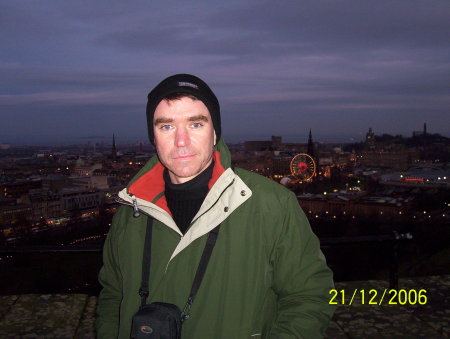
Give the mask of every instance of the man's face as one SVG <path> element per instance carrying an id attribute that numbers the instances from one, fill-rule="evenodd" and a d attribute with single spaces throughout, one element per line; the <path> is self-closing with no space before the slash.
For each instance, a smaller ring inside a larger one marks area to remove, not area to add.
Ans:
<path id="1" fill-rule="evenodd" d="M 156 148 L 158 156 L 161 162 L 168 170 L 172 182 L 177 184 L 186 182 L 195 177 L 211 164 L 215 137 L 215 134 L 210 114 L 207 108 L 201 100 L 194 100 L 188 97 L 182 97 L 182 98 L 169 101 L 163 100 L 159 103 L 155 110 L 153 124 Z"/>

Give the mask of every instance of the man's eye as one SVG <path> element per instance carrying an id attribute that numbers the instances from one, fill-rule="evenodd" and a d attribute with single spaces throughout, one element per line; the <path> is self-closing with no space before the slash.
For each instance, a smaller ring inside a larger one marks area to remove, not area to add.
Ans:
<path id="1" fill-rule="evenodd" d="M 200 123 L 193 123 L 191 126 L 194 128 L 199 128 L 203 125 Z"/>
<path id="2" fill-rule="evenodd" d="M 161 130 L 168 131 L 171 129 L 171 125 L 161 125 L 160 128 Z"/>

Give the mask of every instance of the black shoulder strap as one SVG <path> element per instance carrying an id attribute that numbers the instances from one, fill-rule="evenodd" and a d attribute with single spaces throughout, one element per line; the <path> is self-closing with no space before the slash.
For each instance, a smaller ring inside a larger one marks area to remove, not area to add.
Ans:
<path id="1" fill-rule="evenodd" d="M 206 244 L 201 257 L 191 289 L 190 295 L 182 313 L 182 319 L 183 321 L 189 318 L 190 314 L 189 312 L 200 286 L 208 264 L 219 233 L 220 225 L 209 232 Z M 152 227 L 152 218 L 149 217 L 147 223 L 147 227 L 143 253 L 142 269 L 141 286 L 139 290 L 139 294 L 141 298 L 141 307 L 145 306 L 147 298 L 149 295 L 149 280 L 151 260 Z"/>
<path id="2" fill-rule="evenodd" d="M 192 305 L 202 281 L 204 275 L 210 258 L 218 236 L 220 225 L 215 228 L 209 232 L 206 244 L 199 263 L 188 300 L 183 310 L 182 315 L 182 321 L 187 320 L 190 316 L 190 309 Z"/>
<path id="3" fill-rule="evenodd" d="M 152 232 L 152 223 L 153 219 L 148 216 L 146 234 L 144 245 L 142 266 L 141 287 L 139 290 L 139 294 L 141 298 L 141 308 L 146 304 L 146 300 L 149 294 L 149 278 L 151 262 L 151 254 Z"/>

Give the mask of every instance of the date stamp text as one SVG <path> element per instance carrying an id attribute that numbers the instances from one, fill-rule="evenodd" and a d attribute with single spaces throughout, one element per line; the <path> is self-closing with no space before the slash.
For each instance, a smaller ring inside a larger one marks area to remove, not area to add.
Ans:
<path id="1" fill-rule="evenodd" d="M 428 302 L 427 292 L 424 288 L 419 290 L 413 289 L 408 289 L 410 290 L 402 289 L 398 290 L 394 289 L 386 289 L 382 290 L 372 289 L 368 290 L 364 289 L 356 289 L 348 291 L 344 289 L 339 290 L 333 289 L 329 291 L 330 297 L 329 304 L 336 305 L 353 305 L 357 304 L 364 305 L 417 305 L 415 304 L 424 305 Z"/>

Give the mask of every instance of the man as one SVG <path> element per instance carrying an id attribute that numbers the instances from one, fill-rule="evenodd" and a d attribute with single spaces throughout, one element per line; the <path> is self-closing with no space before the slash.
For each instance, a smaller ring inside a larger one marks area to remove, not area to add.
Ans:
<path id="1" fill-rule="evenodd" d="M 132 316 L 139 310 L 143 247 L 148 217 L 153 218 L 150 274 L 148 303 L 157 301 L 175 304 L 182 310 L 187 301 L 209 232 L 220 226 L 220 231 L 196 297 L 190 309 L 190 317 L 183 323 L 182 338 L 210 339 L 271 338 L 321 338 L 333 312 L 333 307 L 329 305 L 329 290 L 333 288 L 332 275 L 319 248 L 319 243 L 298 203 L 294 194 L 275 182 L 245 170 L 231 168 L 230 154 L 221 136 L 220 108 L 216 96 L 202 79 L 186 74 L 177 74 L 164 80 L 149 93 L 147 108 L 148 129 L 150 140 L 156 147 L 157 153 L 119 194 L 123 205 L 118 209 L 104 247 L 104 265 L 99 276 L 103 289 L 99 297 L 97 328 L 99 338 L 130 338 Z"/>

